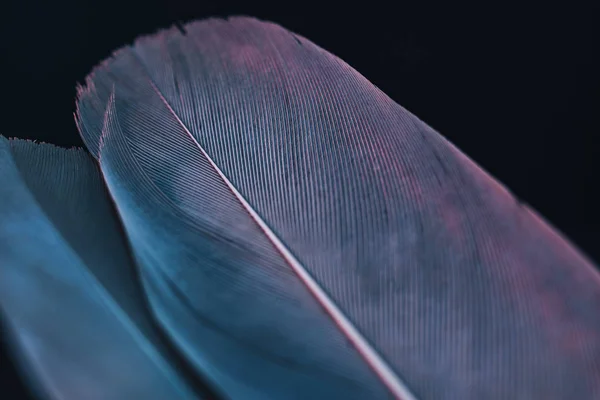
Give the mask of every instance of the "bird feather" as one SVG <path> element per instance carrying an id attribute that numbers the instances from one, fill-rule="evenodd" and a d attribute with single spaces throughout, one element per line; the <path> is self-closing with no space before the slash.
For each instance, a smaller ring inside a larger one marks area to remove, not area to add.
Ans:
<path id="1" fill-rule="evenodd" d="M 0 304 L 17 347 L 40 390 L 60 399 L 189 399 L 208 398 L 255 399 L 596 399 L 600 395 L 600 276 L 594 265 L 558 232 L 432 128 L 392 100 L 346 63 L 313 43 L 277 25 L 247 17 L 198 21 L 140 38 L 97 66 L 78 90 L 76 120 L 84 142 L 100 168 L 84 152 L 0 138 Z"/>
<path id="2" fill-rule="evenodd" d="M 367 398 L 430 399 L 544 399 L 597 398 L 600 394 L 600 278 L 590 261 L 536 214 L 432 128 L 392 100 L 343 61 L 305 39 L 273 23 L 243 17 L 199 21 L 143 38 L 120 50 L 94 70 L 78 93 L 77 122 L 87 147 L 97 159 L 128 235 L 152 312 L 175 344 L 202 375 L 227 397 L 237 399 L 363 399 Z"/>
<path id="3" fill-rule="evenodd" d="M 120 400 L 143 399 L 205 399 L 184 378 L 177 368 L 177 364 L 150 317 L 125 238 L 94 159 L 82 149 L 62 149 L 49 144 L 39 144 L 29 141 L 0 137 L 0 255 L 0 306 L 6 322 L 14 353 L 29 377 L 34 392 L 43 397 L 55 400 L 82 399 L 111 399 Z"/>

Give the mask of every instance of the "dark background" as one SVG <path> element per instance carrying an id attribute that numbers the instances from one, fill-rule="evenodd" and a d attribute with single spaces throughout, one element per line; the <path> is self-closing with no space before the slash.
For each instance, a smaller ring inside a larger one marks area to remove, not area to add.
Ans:
<path id="1" fill-rule="evenodd" d="M 600 1 L 552 7 L 548 2 L 523 2 L 516 8 L 462 7 L 450 2 L 395 1 L 383 8 L 370 1 L 328 9 L 323 1 L 314 7 L 306 3 L 284 1 L 262 6 L 249 0 L 236 5 L 220 1 L 176 0 L 117 1 L 111 0 L 4 0 L 0 10 L 0 86 L 2 99 L 0 134 L 40 140 L 66 146 L 82 145 L 73 121 L 75 84 L 82 81 L 91 68 L 117 48 L 132 41 L 137 35 L 153 32 L 159 28 L 201 17 L 244 14 L 274 21 L 303 36 L 342 58 L 390 96 L 448 138 L 473 159 L 549 220 L 598 264 L 600 260 L 600 192 L 596 190 L 600 168 L 600 56 Z M 4 354 L 1 361 L 0 398 L 8 400 L 26 398 L 22 383 Z"/>

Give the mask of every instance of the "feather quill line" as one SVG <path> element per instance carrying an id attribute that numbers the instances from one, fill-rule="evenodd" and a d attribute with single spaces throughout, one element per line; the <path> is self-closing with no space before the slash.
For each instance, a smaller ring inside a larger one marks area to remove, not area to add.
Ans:
<path id="1" fill-rule="evenodd" d="M 385 361 L 354 326 L 302 265 L 286 247 L 235 187 L 220 169 L 204 149 L 197 141 L 153 81 L 149 79 L 150 84 L 158 96 L 186 133 L 192 140 L 231 191 L 290 266 L 307 288 L 342 331 L 353 344 L 363 358 L 394 396 L 399 400 L 418 400 Z M 143 63 L 138 60 L 143 67 Z"/>

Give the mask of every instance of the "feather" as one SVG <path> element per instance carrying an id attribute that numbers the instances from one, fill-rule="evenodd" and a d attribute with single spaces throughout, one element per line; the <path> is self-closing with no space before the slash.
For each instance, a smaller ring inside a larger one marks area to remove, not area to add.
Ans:
<path id="1" fill-rule="evenodd" d="M 600 398 L 600 279 L 591 262 L 531 210 L 429 126 L 390 99 L 349 66 L 310 41 L 273 24 L 243 17 L 195 22 L 136 40 L 96 68 L 79 91 L 76 119 L 84 141 L 99 163 L 139 264 L 143 285 L 156 318 L 183 354 L 212 383 L 231 399 L 574 399 Z"/>
<path id="2" fill-rule="evenodd" d="M 199 21 L 140 39 L 97 67 L 79 91 L 77 121 L 84 141 L 99 163 L 132 245 L 151 308 L 171 339 L 197 369 L 228 397 L 235 399 L 266 398 L 305 399 L 345 398 L 454 399 L 592 399 L 600 395 L 600 279 L 592 264 L 545 222 L 429 126 L 398 105 L 342 61 L 308 41 L 276 25 L 247 18 Z"/>
<path id="3" fill-rule="evenodd" d="M 0 303 L 16 356 L 32 382 L 38 382 L 33 388 L 38 394 L 51 399 L 199 399 L 195 389 L 184 381 L 148 313 L 123 234 L 94 159 L 81 149 L 63 149 L 47 144 L 38 144 L 22 140 L 9 140 L 0 136 L 0 255 Z"/>

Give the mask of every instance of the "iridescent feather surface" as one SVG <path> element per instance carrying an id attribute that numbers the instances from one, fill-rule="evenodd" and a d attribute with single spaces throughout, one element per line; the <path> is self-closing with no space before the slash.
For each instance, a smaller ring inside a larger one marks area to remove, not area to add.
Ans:
<path id="1" fill-rule="evenodd" d="M 76 120 L 89 152 L 95 157 L 123 228 L 137 274 L 130 282 L 140 284 L 141 290 L 116 300 L 119 305 L 136 296 L 146 301 L 137 311 L 156 324 L 199 379 L 213 389 L 215 397 L 237 399 L 589 399 L 600 398 L 600 275 L 593 265 L 551 227 L 434 130 L 385 95 L 344 62 L 305 39 L 274 24 L 249 18 L 202 20 L 145 37 L 120 50 L 94 70 L 78 93 Z M 190 379 L 181 377 L 158 342 L 151 366 L 164 366 L 171 388 L 151 380 L 160 390 L 186 390 Z M 196 398 L 198 390 L 171 395 L 151 394 L 147 399 Z M 26 227 L 38 214 L 17 213 L 2 205 Z M 23 251 L 15 253 L 7 272 L 28 261 Z M 103 284 L 121 296 L 116 273 Z M 17 317 L 25 299 L 6 304 L 2 285 L 2 306 L 9 304 Z M 92 270 L 84 259 L 81 264 L 63 262 L 73 269 Z M 42 234 L 20 244 L 26 247 L 47 239 Z M 66 328 L 74 317 L 68 308 L 63 315 Z M 110 262 L 92 258 L 100 270 Z M 88 218 L 103 218 L 100 212 L 89 211 Z M 2 240 L 10 235 L 3 223 Z M 128 399 L 123 392 L 110 398 Z"/>

